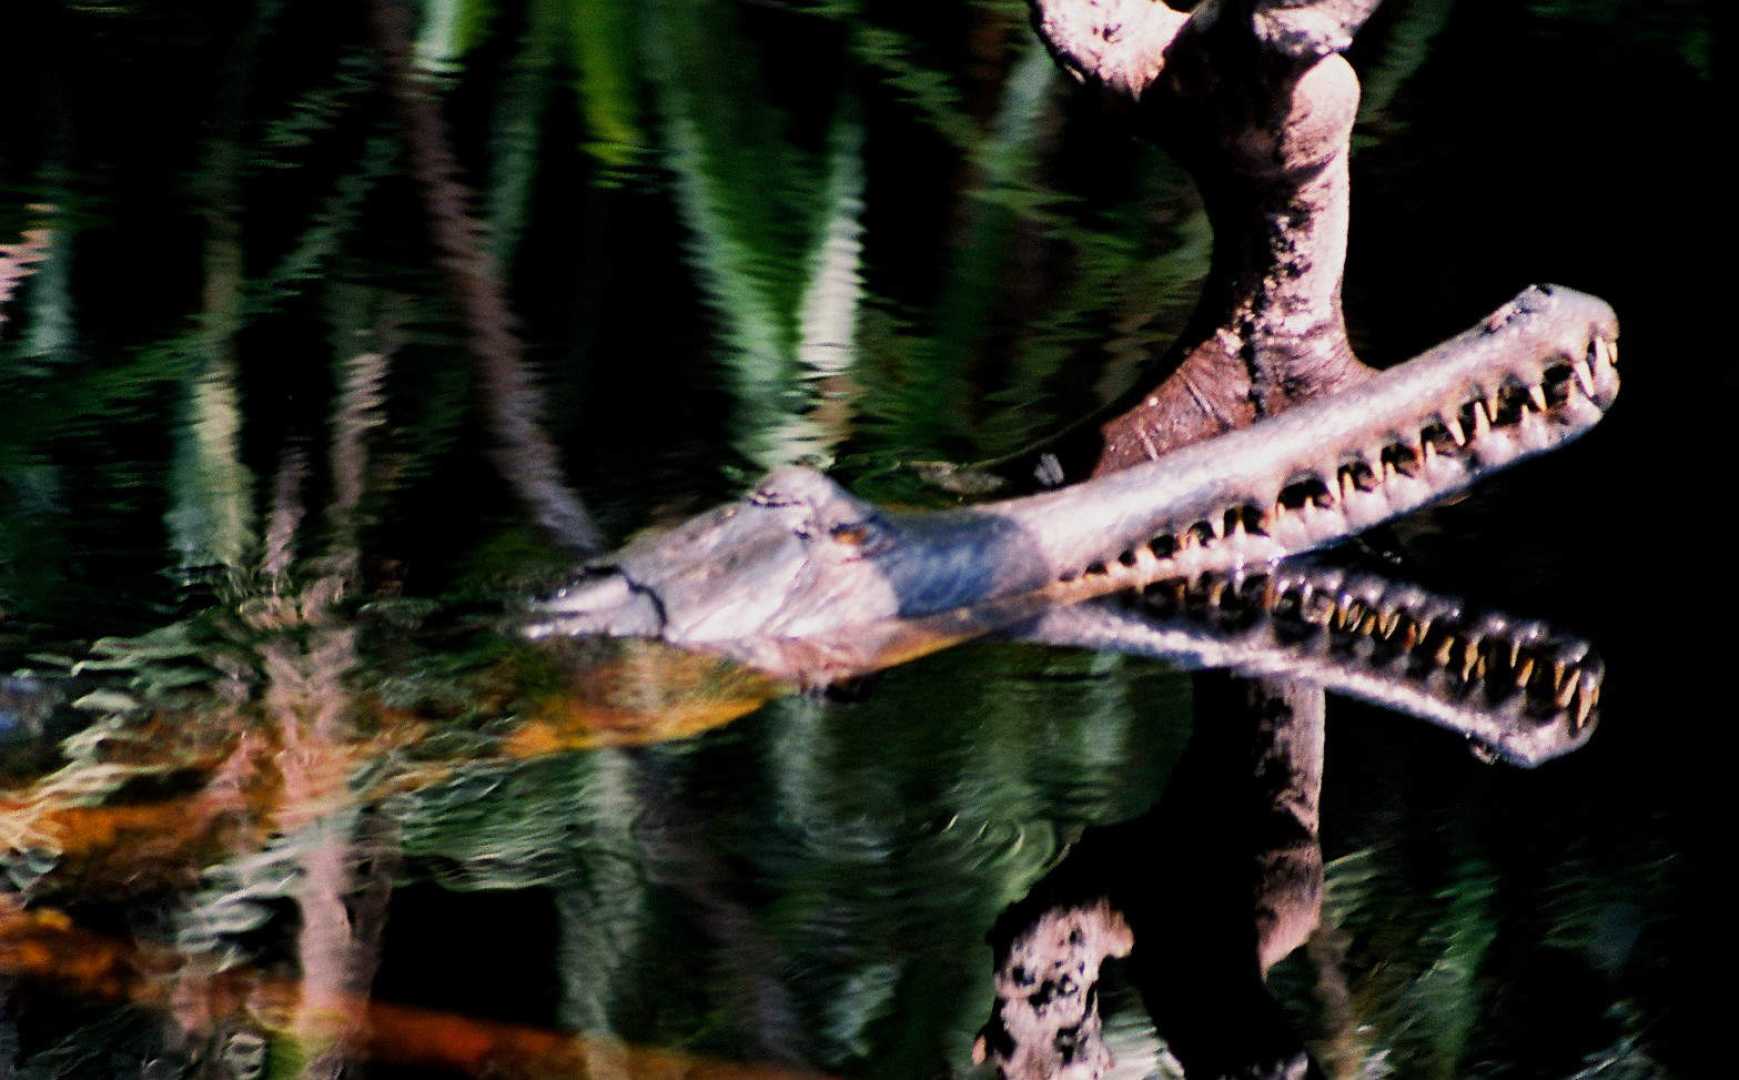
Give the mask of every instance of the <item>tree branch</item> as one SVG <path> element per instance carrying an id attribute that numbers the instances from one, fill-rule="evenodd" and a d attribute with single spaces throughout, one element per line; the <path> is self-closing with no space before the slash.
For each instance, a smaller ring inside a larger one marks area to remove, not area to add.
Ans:
<path id="1" fill-rule="evenodd" d="M 1270 50 L 1297 60 L 1313 61 L 1349 48 L 1353 37 L 1380 4 L 1382 0 L 1257 0 L 1254 13 L 1255 34 Z"/>
<path id="2" fill-rule="evenodd" d="M 1164 68 L 1165 52 L 1190 17 L 1154 0 L 1030 0 L 1034 28 L 1060 66 L 1078 80 L 1102 87 L 1114 96 L 1138 101 Z"/>

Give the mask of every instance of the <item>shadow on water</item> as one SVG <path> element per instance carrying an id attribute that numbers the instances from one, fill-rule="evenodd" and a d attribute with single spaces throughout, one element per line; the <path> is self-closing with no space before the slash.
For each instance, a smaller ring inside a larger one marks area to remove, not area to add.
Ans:
<path id="1" fill-rule="evenodd" d="M 1353 51 L 1367 89 L 1357 139 L 1347 307 L 1362 352 L 1395 360 L 1445 336 L 1531 280 L 1559 280 L 1610 298 L 1625 323 L 1626 397 L 1588 440 L 1336 556 L 1330 606 L 1246 580 L 1098 608 L 1027 636 L 1091 649 L 986 641 L 814 696 L 711 659 L 641 643 L 516 644 L 508 616 L 603 537 L 682 519 L 781 463 L 824 462 L 880 500 L 935 503 L 897 463 L 1001 456 L 1119 394 L 1186 320 L 1209 255 L 1201 204 L 1177 166 L 1068 93 L 1013 3 L 967 4 L 922 16 L 881 5 L 431 0 L 399 31 L 362 5 L 13 4 L 1 15 L 0 143 L 0 628 L 0 1076 L 263 1075 L 970 1076 L 974 1036 L 1014 986 L 1018 934 L 1050 917 L 1096 919 L 1109 961 L 1092 1003 L 1120 1077 L 1281 1048 L 1330 1076 L 1695 1076 L 1691 793 L 1675 751 L 1718 697 L 1690 674 L 1686 707 L 1664 700 L 1677 661 L 1632 577 L 1606 539 L 1639 531 L 1611 490 L 1640 445 L 1697 438 L 1674 382 L 1718 355 L 1701 319 L 1714 286 L 1672 271 L 1713 206 L 1712 26 L 1688 5 L 1389 2 Z M 1228 761 L 1262 743 L 1213 724 L 1215 701 L 1178 672 L 1213 665 L 1307 677 L 1336 693 L 1302 760 L 1270 752 L 1256 782 L 1310 776 L 1279 833 Z M 1482 765 L 1465 741 L 1507 750 L 1494 729 L 1577 750 L 1534 771 Z M 1477 615 L 1497 608 L 1563 623 L 1511 643 Z M 1593 670 L 1584 637 L 1606 658 L 1596 717 L 1564 685 Z"/>

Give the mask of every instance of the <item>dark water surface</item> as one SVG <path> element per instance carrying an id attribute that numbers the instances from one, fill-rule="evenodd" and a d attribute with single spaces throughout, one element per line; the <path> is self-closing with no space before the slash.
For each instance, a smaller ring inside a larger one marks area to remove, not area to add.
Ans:
<path id="1" fill-rule="evenodd" d="M 13 2 L 0 20 L 0 847 L 0 1076 L 964 1076 L 993 995 L 986 932 L 1087 827 L 1135 819 L 1159 801 L 1192 733 L 1190 677 L 1154 661 L 989 642 L 938 654 L 829 697 L 798 696 L 722 664 L 643 646 L 530 648 L 504 633 L 503 614 L 557 580 L 572 558 L 520 496 L 576 491 L 612 543 L 732 497 L 770 466 L 805 460 L 881 500 L 938 503 L 899 463 L 1006 454 L 1114 397 L 1183 325 L 1210 254 L 1200 199 L 1179 167 L 1070 91 L 1010 1 L 957 4 L 429 0 L 414 28 L 414 78 L 387 63 L 393 38 L 369 3 Z M 1402 715 L 1330 698 L 1323 802 L 1324 928 L 1269 976 L 1279 1007 L 1330 1076 L 1725 1076 L 1703 1047 L 1702 982 L 1720 964 L 1693 913 L 1715 726 L 1731 712 L 1685 641 L 1704 639 L 1654 598 L 1711 591 L 1643 558 L 1681 559 L 1713 517 L 1679 495 L 1704 474 L 1709 415 L 1734 384 L 1714 337 L 1721 280 L 1688 261 L 1717 233 L 1713 29 L 1700 4 L 1389 0 L 1351 55 L 1364 80 L 1345 305 L 1362 354 L 1387 365 L 1461 330 L 1532 281 L 1557 281 L 1607 298 L 1624 321 L 1624 393 L 1593 435 L 1340 556 L 1585 636 L 1607 661 L 1600 727 L 1586 748 L 1534 771 L 1482 764 L 1456 738 Z M 497 452 L 492 392 L 515 366 L 541 388 L 549 463 Z M 1118 1076 L 1171 1075 L 1139 997 L 1112 973 L 1104 996 Z M 1133 849 L 1165 891 L 1202 889 L 1164 850 Z"/>

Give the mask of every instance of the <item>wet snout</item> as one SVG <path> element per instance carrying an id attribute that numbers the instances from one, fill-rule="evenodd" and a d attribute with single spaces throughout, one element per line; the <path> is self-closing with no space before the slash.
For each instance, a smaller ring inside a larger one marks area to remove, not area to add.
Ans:
<path id="1" fill-rule="evenodd" d="M 582 577 L 545 600 L 532 604 L 534 620 L 524 631 L 528 637 L 537 638 L 555 635 L 657 636 L 663 628 L 664 618 L 656 599 L 646 590 L 636 587 L 624 573 L 612 566 L 588 569 Z"/>

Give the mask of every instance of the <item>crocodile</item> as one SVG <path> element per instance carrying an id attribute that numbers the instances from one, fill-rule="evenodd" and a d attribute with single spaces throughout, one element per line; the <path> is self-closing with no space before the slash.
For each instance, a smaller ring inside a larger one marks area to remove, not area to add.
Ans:
<path id="1" fill-rule="evenodd" d="M 1415 358 L 1329 397 L 1298 405 L 1251 425 L 1068 487 L 996 502 L 926 513 L 879 509 L 816 471 L 792 466 L 772 472 L 745 497 L 587 564 L 572 582 L 536 607 L 523 629 L 529 637 L 596 634 L 651 637 L 728 656 L 776 675 L 814 685 L 881 668 L 1006 627 L 1053 608 L 1160 581 L 1266 563 L 1332 543 L 1462 490 L 1492 472 L 1563 444 L 1597 424 L 1618 393 L 1616 316 L 1604 302 L 1565 287 L 1532 286 L 1474 327 Z"/>

